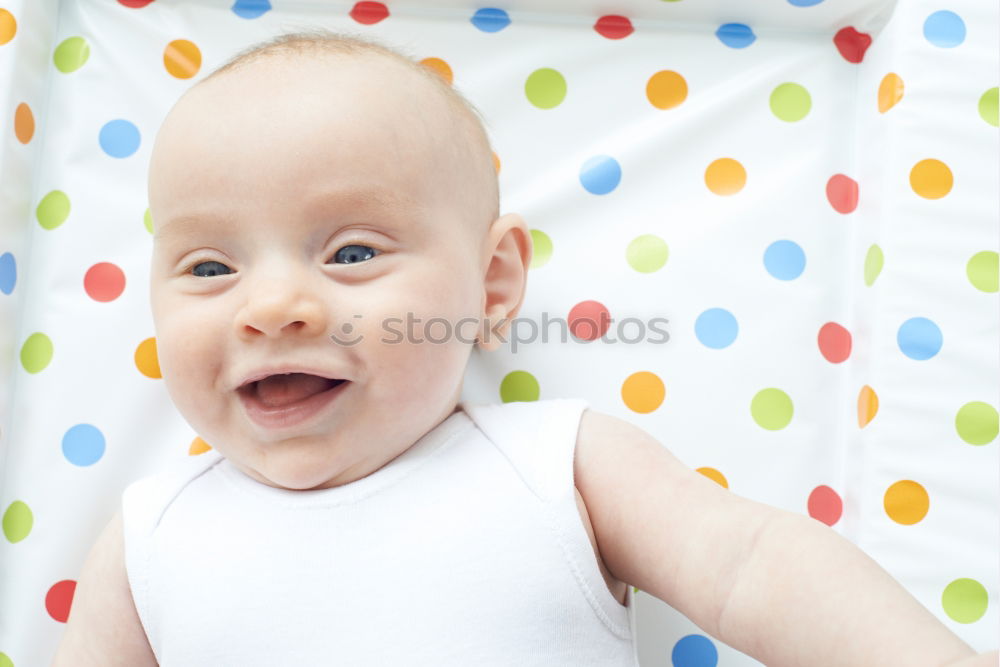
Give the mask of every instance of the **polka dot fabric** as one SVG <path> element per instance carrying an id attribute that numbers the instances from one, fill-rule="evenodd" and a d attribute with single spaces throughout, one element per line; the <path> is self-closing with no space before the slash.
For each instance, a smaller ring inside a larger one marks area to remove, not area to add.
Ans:
<path id="1" fill-rule="evenodd" d="M 0 558 L 0 667 L 47 664 L 65 626 L 83 559 L 130 481 L 212 448 L 175 413 L 163 385 L 147 298 L 147 267 L 152 228 L 144 182 L 152 138 L 175 98 L 231 54 L 294 25 L 318 25 L 379 38 L 436 71 L 469 97 L 488 119 L 505 210 L 523 213 L 535 244 L 527 296 L 510 344 L 493 354 L 474 354 L 467 377 L 465 399 L 519 402 L 576 395 L 651 432 L 691 467 L 732 492 L 813 517 L 858 544 L 954 631 L 979 650 L 997 646 L 998 249 L 997 244 L 997 11 L 996 3 L 839 0 L 731 1 L 718 21 L 718 2 L 630 0 L 606 15 L 598 5 L 516 1 L 493 7 L 452 0 L 416 3 L 238 0 L 177 6 L 161 0 L 64 3 L 0 0 L 3 195 L 0 208 L 0 341 L 10 353 L 0 363 L 0 445 L 3 449 Z M 704 632 L 662 602 L 637 594 L 640 663 L 691 667 L 757 664 Z"/>

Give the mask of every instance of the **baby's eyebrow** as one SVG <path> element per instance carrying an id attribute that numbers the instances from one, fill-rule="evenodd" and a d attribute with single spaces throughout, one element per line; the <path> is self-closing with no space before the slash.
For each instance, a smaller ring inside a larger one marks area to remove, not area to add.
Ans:
<path id="1" fill-rule="evenodd" d="M 154 240 L 159 241 L 169 240 L 175 236 L 182 236 L 188 233 L 203 229 L 208 219 L 212 218 L 214 223 L 219 223 L 227 229 L 231 227 L 233 221 L 226 218 L 220 218 L 209 215 L 181 215 L 170 220 L 160 225 L 155 229 L 154 236 Z"/>
<path id="2" fill-rule="evenodd" d="M 361 210 L 370 211 L 379 209 L 400 211 L 420 208 L 411 198 L 394 190 L 376 186 L 372 186 L 362 189 L 352 189 L 334 188 L 318 193 L 312 197 L 307 210 L 307 214 L 321 213 L 331 209 L 344 210 Z"/>
<path id="3" fill-rule="evenodd" d="M 320 218 L 331 212 L 341 215 L 360 212 L 367 213 L 381 212 L 398 213 L 406 213 L 405 220 L 412 221 L 425 208 L 414 202 L 411 197 L 390 189 L 374 186 L 361 189 L 355 188 L 332 188 L 304 198 L 306 202 L 304 214 L 311 218 Z M 213 231 L 225 232 L 236 227 L 237 221 L 230 216 L 206 212 L 202 214 L 182 214 L 168 220 L 156 228 L 154 239 L 158 241 L 168 241 L 173 237 L 205 230 L 205 224 L 211 221 Z M 399 219 L 391 216 L 379 216 L 379 222 L 391 225 L 393 221 Z"/>

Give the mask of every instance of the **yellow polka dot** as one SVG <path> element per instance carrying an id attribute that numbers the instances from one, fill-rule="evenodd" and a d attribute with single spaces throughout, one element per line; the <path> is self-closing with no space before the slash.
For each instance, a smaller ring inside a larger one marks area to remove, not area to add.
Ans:
<path id="1" fill-rule="evenodd" d="M 923 486 L 913 480 L 902 480 L 891 485 L 887 490 L 884 497 L 884 507 L 887 514 L 892 520 L 904 525 L 911 525 L 919 522 L 925 517 L 929 509 L 929 497 Z"/>
<path id="2" fill-rule="evenodd" d="M 641 371 L 632 374 L 624 382 L 621 389 L 622 398 L 627 407 L 638 413 L 649 413 L 657 409 L 662 403 L 666 394 L 663 382 L 656 374 L 646 371 Z"/>
<path id="3" fill-rule="evenodd" d="M 493 161 L 496 173 L 499 174 L 501 167 L 501 163 L 499 158 L 497 154 L 493 151 Z"/>
<path id="4" fill-rule="evenodd" d="M 15 17 L 6 9 L 0 8 L 0 45 L 6 44 L 13 39 L 17 31 L 17 23 Z"/>
<path id="5" fill-rule="evenodd" d="M 945 163 L 935 159 L 924 159 L 917 163 L 910 172 L 910 183 L 913 190 L 917 195 L 929 199 L 938 199 L 947 195 L 953 187 L 953 176 L 951 171 Z"/>
<path id="6" fill-rule="evenodd" d="M 683 76 L 674 71 L 665 70 L 658 72 L 651 76 L 647 83 L 646 91 L 647 97 L 654 107 L 665 110 L 678 106 L 685 101 L 688 94 L 688 86 Z"/>
<path id="7" fill-rule="evenodd" d="M 444 80 L 450 84 L 453 84 L 453 73 L 452 69 L 448 63 L 442 59 L 434 57 L 429 57 L 420 61 L 420 64 L 441 76 Z"/>
<path id="8" fill-rule="evenodd" d="M 199 455 L 211 450 L 213 448 L 200 437 L 195 437 L 193 441 L 190 444 L 188 454 L 191 455 Z"/>
<path id="9" fill-rule="evenodd" d="M 134 359 L 137 369 L 144 375 L 151 378 L 158 379 L 162 378 L 158 360 L 155 337 L 151 337 L 141 342 L 137 348 L 134 355 Z"/>
<path id="10" fill-rule="evenodd" d="M 878 108 L 880 113 L 885 113 L 902 99 L 904 90 L 903 81 L 896 73 L 888 73 L 882 80 L 879 87 L 878 96 Z"/>
<path id="11" fill-rule="evenodd" d="M 189 79 L 196 75 L 200 69 L 202 60 L 201 52 L 197 45 L 188 40 L 179 39 L 170 42 L 165 49 L 163 56 L 164 65 L 169 74 L 180 79 Z"/>
<path id="12" fill-rule="evenodd" d="M 877 414 L 879 405 L 877 393 L 869 386 L 865 384 L 859 393 L 857 404 L 858 423 L 860 428 L 867 426 Z"/>
<path id="13" fill-rule="evenodd" d="M 705 182 L 710 191 L 721 196 L 726 196 L 735 194 L 742 190 L 746 183 L 747 175 L 743 165 L 735 159 L 727 158 L 721 158 L 712 162 L 705 171 Z"/>
<path id="14" fill-rule="evenodd" d="M 722 473 L 716 469 L 709 467 L 701 467 L 696 469 L 696 471 L 715 482 L 724 488 L 728 489 L 728 481 Z"/>

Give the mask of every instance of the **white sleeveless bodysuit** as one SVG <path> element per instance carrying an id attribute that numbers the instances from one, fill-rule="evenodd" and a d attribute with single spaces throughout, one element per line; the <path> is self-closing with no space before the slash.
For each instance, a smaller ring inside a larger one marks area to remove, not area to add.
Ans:
<path id="1" fill-rule="evenodd" d="M 369 476 L 335 488 L 299 492 L 267 486 L 244 474 L 213 450 L 130 484 L 122 495 L 127 576 L 139 616 L 158 662 L 165 667 L 343 665 L 521 667 L 637 666 L 633 591 L 629 585 L 624 607 L 608 591 L 576 504 L 572 460 L 585 401 L 562 399 L 493 405 L 463 405 L 401 455 Z"/>

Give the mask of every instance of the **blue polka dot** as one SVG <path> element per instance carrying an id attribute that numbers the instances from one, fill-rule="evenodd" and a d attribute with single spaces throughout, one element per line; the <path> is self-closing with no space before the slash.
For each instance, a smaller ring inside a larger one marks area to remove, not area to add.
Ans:
<path id="1" fill-rule="evenodd" d="M 471 19 L 472 24 L 481 31 L 491 33 L 497 32 L 508 26 L 511 22 L 508 14 L 505 10 L 497 8 L 482 8 L 477 10 Z"/>
<path id="2" fill-rule="evenodd" d="M 716 667 L 718 660 L 718 654 L 713 642 L 703 635 L 693 634 L 681 638 L 674 646 L 671 655 L 671 659 L 673 667 Z"/>
<path id="3" fill-rule="evenodd" d="M 946 10 L 941 10 L 931 14 L 925 21 L 923 28 L 925 38 L 933 45 L 944 48 L 951 48 L 959 45 L 964 41 L 966 34 L 966 29 L 963 19 L 953 12 Z"/>
<path id="4" fill-rule="evenodd" d="M 897 334 L 897 342 L 901 350 L 906 356 L 916 360 L 925 360 L 935 356 L 940 351 L 943 341 L 942 332 L 934 322 L 926 318 L 920 317 L 915 317 L 904 322 L 900 327 Z"/>
<path id="5" fill-rule="evenodd" d="M 112 157 L 121 158 L 127 157 L 136 152 L 140 143 L 140 133 L 134 124 L 126 120 L 117 119 L 108 122 L 101 128 L 99 136 L 99 143 L 104 152 Z"/>
<path id="6" fill-rule="evenodd" d="M 789 4 L 799 7 L 809 7 L 814 6 L 821 3 L 824 0 L 788 0 Z"/>
<path id="7" fill-rule="evenodd" d="M 580 182 L 589 193 L 602 195 L 609 193 L 617 187 L 621 179 L 621 167 L 616 160 L 608 156 L 600 155 L 588 159 L 584 164 L 580 172 Z"/>
<path id="8" fill-rule="evenodd" d="M 744 48 L 753 43 L 757 38 L 750 27 L 744 24 L 736 23 L 728 23 L 720 26 L 715 33 L 718 39 L 727 46 L 733 48 Z"/>
<path id="9" fill-rule="evenodd" d="M 774 277 L 781 280 L 791 280 L 796 278 L 803 272 L 806 262 L 805 253 L 799 245 L 789 240 L 780 240 L 771 244 L 766 250 L 764 256 L 765 269 Z"/>
<path id="10" fill-rule="evenodd" d="M 5 294 L 11 294 L 16 284 L 16 264 L 14 256 L 9 251 L 0 256 L 0 290 Z"/>
<path id="11" fill-rule="evenodd" d="M 738 324 L 736 319 L 729 311 L 719 308 L 713 308 L 703 312 L 697 319 L 695 325 L 696 336 L 701 343 L 710 348 L 717 349 L 725 348 L 734 342 L 738 333 Z"/>
<path id="12" fill-rule="evenodd" d="M 77 424 L 69 429 L 62 438 L 62 451 L 68 461 L 78 466 L 88 466 L 98 461 L 103 456 L 105 449 L 105 439 L 100 430 L 89 424 Z"/>
<path id="13" fill-rule="evenodd" d="M 242 18 L 247 19 L 254 19 L 259 17 L 273 8 L 268 0 L 235 0 L 231 9 L 233 13 Z"/>

